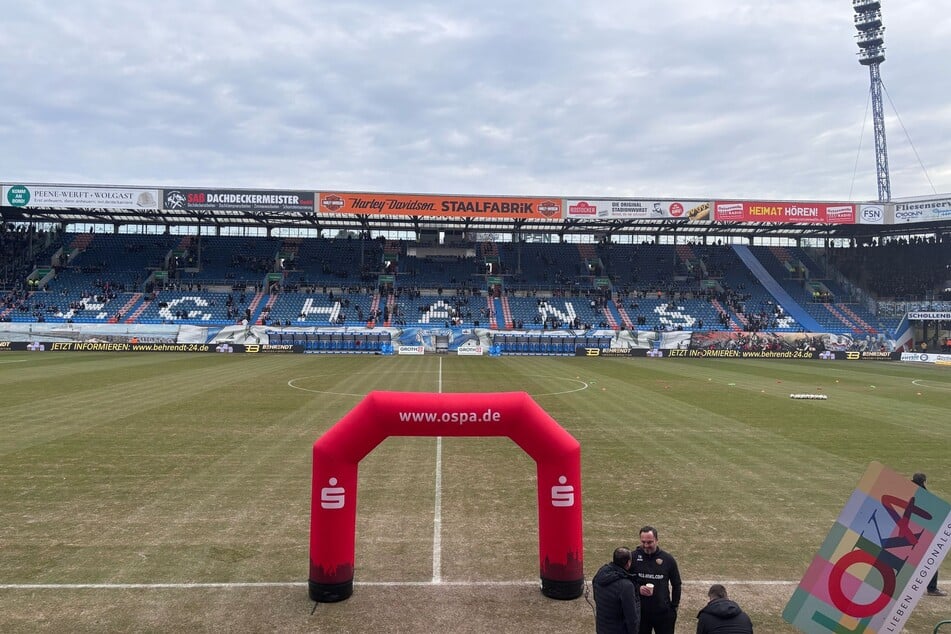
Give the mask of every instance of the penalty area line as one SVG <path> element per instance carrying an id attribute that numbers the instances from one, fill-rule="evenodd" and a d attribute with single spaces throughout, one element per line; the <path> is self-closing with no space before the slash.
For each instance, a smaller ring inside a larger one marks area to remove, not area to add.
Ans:
<path id="1" fill-rule="evenodd" d="M 0 584 L 0 590 L 81 590 L 85 589 L 104 590 L 152 589 L 280 588 L 285 587 L 302 588 L 307 587 L 308 582 L 194 582 L 190 583 L 42 583 Z M 540 586 L 540 580 L 526 581 L 354 581 L 354 587 L 436 587 L 440 586 L 461 587 Z M 684 585 L 710 586 L 714 583 L 723 583 L 729 585 L 768 586 L 778 586 L 797 585 L 799 581 L 773 580 L 730 580 L 726 581 L 700 580 L 685 580 Z"/>

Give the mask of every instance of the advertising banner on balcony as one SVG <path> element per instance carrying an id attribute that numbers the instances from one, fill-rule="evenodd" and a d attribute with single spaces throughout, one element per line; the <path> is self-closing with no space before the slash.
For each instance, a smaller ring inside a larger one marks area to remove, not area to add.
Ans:
<path id="1" fill-rule="evenodd" d="M 2 187 L 2 206 L 28 208 L 116 209 L 136 209 L 157 210 L 160 198 L 158 189 L 148 189 L 109 187 L 95 187 L 64 185 L 17 185 Z"/>
<path id="2" fill-rule="evenodd" d="M 929 222 L 951 219 L 951 197 L 941 197 L 894 203 L 894 224 Z"/>
<path id="3" fill-rule="evenodd" d="M 643 200 L 621 199 L 606 200 L 600 199 L 569 199 L 565 201 L 567 218 L 600 220 L 623 219 L 668 219 L 697 222 L 709 221 L 711 205 L 709 201 L 691 200 Z"/>
<path id="4" fill-rule="evenodd" d="M 721 222 L 752 222 L 856 224 L 856 205 L 849 203 L 801 202 L 792 201 L 714 201 L 714 220 Z"/>
<path id="5" fill-rule="evenodd" d="M 189 210 L 195 211 L 202 210 L 216 211 L 221 210 L 228 210 L 262 212 L 290 212 L 313 213 L 315 193 L 298 191 L 254 190 L 192 189 L 166 189 L 163 193 L 163 208 L 170 211 Z"/>
<path id="6" fill-rule="evenodd" d="M 886 206 L 882 204 L 859 204 L 857 219 L 860 224 L 875 224 L 880 225 L 886 223 Z"/>
<path id="7" fill-rule="evenodd" d="M 519 219 L 549 219 L 562 217 L 562 201 L 558 198 L 534 198 L 413 194 L 395 194 L 320 192 L 318 210 L 326 214 L 401 215 L 440 217 Z"/>

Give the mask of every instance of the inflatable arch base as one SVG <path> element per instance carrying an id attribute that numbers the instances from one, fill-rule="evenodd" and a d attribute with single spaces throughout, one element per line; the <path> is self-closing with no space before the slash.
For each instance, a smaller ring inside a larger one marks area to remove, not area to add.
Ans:
<path id="1" fill-rule="evenodd" d="M 353 578 L 348 581 L 336 584 L 325 584 L 312 581 L 308 582 L 309 597 L 316 602 L 329 603 L 342 601 L 347 599 L 353 594 Z M 565 581 L 541 578 L 541 591 L 544 596 L 558 600 L 573 600 L 582 596 L 583 592 L 584 579 Z"/>
<path id="2" fill-rule="evenodd" d="M 316 602 L 330 603 L 342 601 L 347 599 L 353 594 L 353 578 L 348 581 L 336 584 L 326 584 L 320 583 L 310 580 L 308 583 L 309 595 L 311 599 Z"/>

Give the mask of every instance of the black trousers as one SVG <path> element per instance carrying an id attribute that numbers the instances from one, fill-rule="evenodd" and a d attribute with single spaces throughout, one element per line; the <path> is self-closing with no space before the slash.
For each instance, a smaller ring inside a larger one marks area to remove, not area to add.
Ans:
<path id="1" fill-rule="evenodd" d="M 677 611 L 672 610 L 661 613 L 649 613 L 643 610 L 641 614 L 639 629 L 639 634 L 674 634 L 677 615 Z"/>

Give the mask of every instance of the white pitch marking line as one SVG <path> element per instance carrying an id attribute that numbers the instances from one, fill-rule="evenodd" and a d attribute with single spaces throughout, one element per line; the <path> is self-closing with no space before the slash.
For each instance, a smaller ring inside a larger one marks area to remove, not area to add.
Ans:
<path id="1" fill-rule="evenodd" d="M 442 449 L 442 437 L 437 437 L 436 441 L 434 511 L 433 555 L 432 572 L 432 583 L 441 583 L 441 499 L 442 475 L 441 471 Z M 438 374 L 438 392 L 442 394 L 442 357 L 439 357 Z"/>
<path id="2" fill-rule="evenodd" d="M 437 392 L 442 394 L 442 357 L 438 358 L 439 363 L 438 367 L 437 384 Z"/>
<path id="3" fill-rule="evenodd" d="M 12 590 L 47 589 L 159 589 L 183 589 L 259 587 L 263 588 L 270 587 L 297 587 L 307 584 L 299 582 L 197 582 L 195 583 L 74 583 L 52 584 L 35 583 L 17 584 L 0 584 L 0 589 Z"/>
<path id="4" fill-rule="evenodd" d="M 311 378 L 319 378 L 326 375 L 317 375 L 313 376 L 296 377 L 287 381 L 287 386 L 293 389 L 312 393 L 342 396 L 365 397 L 367 394 L 360 394 L 332 391 L 319 390 L 301 387 L 295 384 L 296 381 Z M 535 378 L 549 378 L 570 381 L 581 385 L 574 389 L 555 392 L 543 393 L 529 393 L 532 398 L 553 395 L 564 395 L 584 390 L 590 387 L 588 383 L 577 379 L 572 379 L 565 377 L 540 375 Z M 439 384 L 441 387 L 441 357 L 440 360 L 440 371 Z"/>
<path id="5" fill-rule="evenodd" d="M 191 583 L 42 583 L 0 584 L 0 590 L 80 590 L 84 589 L 105 590 L 150 589 L 192 589 L 215 588 L 251 588 L 306 587 L 308 582 L 196 582 Z M 540 586 L 540 580 L 522 581 L 380 581 L 354 582 L 354 586 L 371 587 L 419 587 L 438 586 L 473 587 L 533 586 Z M 788 586 L 797 585 L 799 581 L 783 580 L 719 580 L 684 580 L 683 584 L 693 586 L 707 586 L 717 583 L 733 585 L 762 586 Z"/>
<path id="6" fill-rule="evenodd" d="M 433 551 L 433 568 L 432 583 L 441 583 L 441 496 L 442 478 L 441 469 L 442 447 L 442 438 L 437 436 L 436 444 L 435 487 L 434 518 Z"/>
<path id="7" fill-rule="evenodd" d="M 916 379 L 910 382 L 917 387 L 922 388 L 934 389 L 943 390 L 947 390 L 951 389 L 951 386 L 943 384 L 934 385 L 930 383 L 936 383 L 938 382 L 926 380 Z"/>

